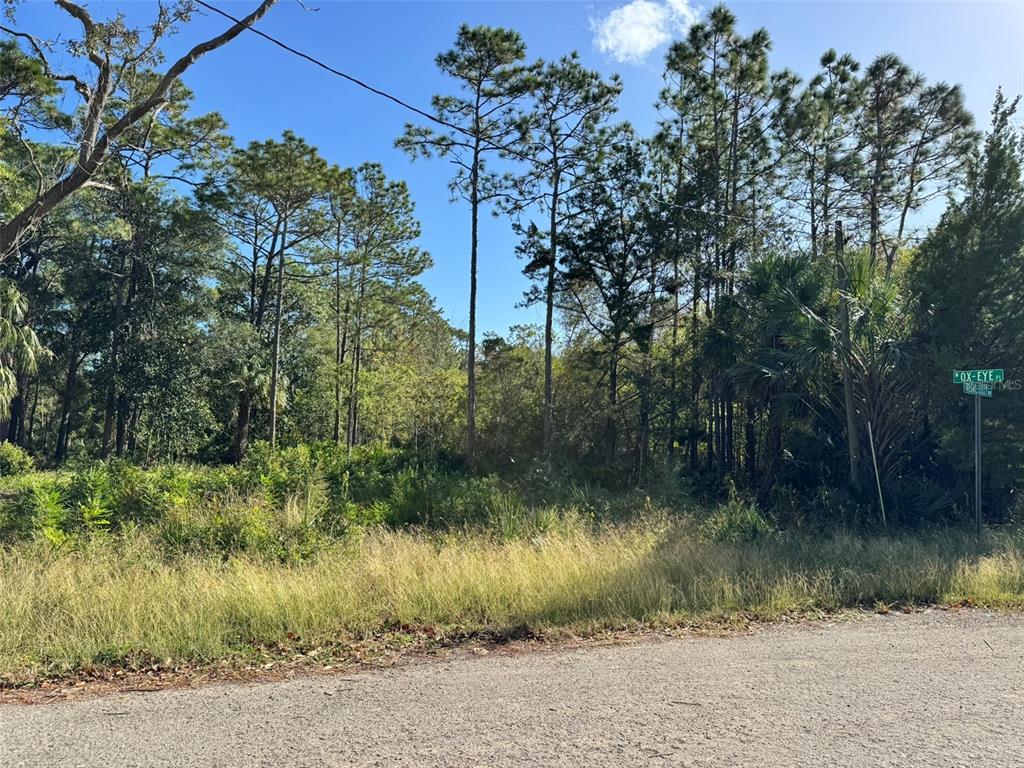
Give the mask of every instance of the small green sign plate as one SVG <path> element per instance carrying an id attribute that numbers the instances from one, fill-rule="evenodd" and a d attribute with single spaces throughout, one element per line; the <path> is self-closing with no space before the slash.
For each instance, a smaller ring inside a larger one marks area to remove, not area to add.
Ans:
<path id="1" fill-rule="evenodd" d="M 952 372 L 952 379 L 954 383 L 981 382 L 1004 382 L 1004 369 L 981 369 L 979 370 L 956 370 Z"/>
<path id="2" fill-rule="evenodd" d="M 993 398 L 993 388 L 991 383 L 965 381 L 963 384 L 963 392 L 970 395 L 977 395 L 989 398 Z"/>

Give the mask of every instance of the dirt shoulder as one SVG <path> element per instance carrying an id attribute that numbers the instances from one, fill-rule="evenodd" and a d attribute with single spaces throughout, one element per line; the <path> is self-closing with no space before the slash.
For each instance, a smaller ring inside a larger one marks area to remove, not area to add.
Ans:
<path id="1" fill-rule="evenodd" d="M 222 683 L 260 684 L 309 677 L 359 673 L 363 674 L 409 665 L 492 655 L 505 656 L 650 642 L 682 637 L 723 637 L 751 633 L 775 626 L 856 620 L 870 614 L 852 610 L 830 615 L 820 614 L 787 616 L 769 622 L 742 615 L 714 621 L 652 626 L 641 624 L 617 628 L 557 629 L 541 633 L 523 628 L 500 632 L 464 632 L 454 629 L 440 631 L 430 627 L 404 626 L 374 638 L 344 638 L 332 646 L 305 647 L 298 638 L 292 643 L 248 649 L 244 654 L 212 663 L 168 664 L 154 658 L 134 665 L 103 665 L 64 675 L 45 676 L 22 682 L 0 682 L 0 706 L 11 704 L 41 704 L 122 693 L 144 693 Z"/>
<path id="2" fill-rule="evenodd" d="M 480 653 L 466 648 L 426 663 L 402 664 L 367 674 L 306 675 L 262 685 L 226 684 L 70 700 L 48 706 L 0 707 L 0 764 L 27 767 L 61 764 L 89 766 L 469 766 L 615 766 L 630 765 L 777 766 L 860 765 L 903 766 L 1020 765 L 1024 759 L 1024 736 L 1018 726 L 1024 716 L 1024 617 L 978 611 L 929 610 L 907 615 L 863 615 L 854 619 L 779 625 L 712 638 L 695 635 L 559 647 L 543 653 L 524 653 L 516 646 Z"/>

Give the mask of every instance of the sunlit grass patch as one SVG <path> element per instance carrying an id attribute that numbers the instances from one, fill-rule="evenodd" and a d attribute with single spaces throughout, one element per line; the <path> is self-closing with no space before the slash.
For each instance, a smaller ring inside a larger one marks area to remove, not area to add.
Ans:
<path id="1" fill-rule="evenodd" d="M 846 607 L 948 602 L 1011 608 L 1024 606 L 1024 541 L 1015 533 L 991 534 L 981 543 L 955 531 L 872 538 L 842 535 L 822 539 L 784 536 L 747 542 L 711 542 L 678 525 L 638 525 L 594 529 L 567 526 L 530 537 L 509 538 L 483 533 L 431 535 L 412 532 L 373 531 L 327 546 L 306 561 L 289 563 L 261 557 L 168 556 L 154 537 L 138 531 L 112 536 L 96 536 L 58 547 L 41 540 L 15 546 L 0 552 L 0 675 L 9 681 L 144 658 L 201 664 L 299 636 L 306 645 L 379 635 L 403 625 L 435 627 L 440 632 L 507 631 L 511 628 L 584 630 L 646 622 L 696 621 L 742 614 L 769 619 L 793 612 L 835 611 Z"/>

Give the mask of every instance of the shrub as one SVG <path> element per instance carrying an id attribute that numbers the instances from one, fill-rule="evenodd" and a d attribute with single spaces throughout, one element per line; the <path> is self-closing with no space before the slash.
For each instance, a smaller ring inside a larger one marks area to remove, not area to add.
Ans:
<path id="1" fill-rule="evenodd" d="M 752 542 L 772 538 L 776 532 L 774 528 L 761 514 L 755 504 L 735 497 L 721 506 L 700 525 L 699 530 L 702 537 L 710 541 L 735 543 L 744 542 Z"/>
<path id="2" fill-rule="evenodd" d="M 282 506 L 275 505 L 263 494 L 240 495 L 230 491 L 223 494 L 216 494 L 185 506 L 172 509 L 157 526 L 158 538 L 164 549 L 176 555 L 200 555 L 215 553 L 225 557 L 235 554 L 249 554 L 281 561 L 292 561 L 307 558 L 324 546 L 317 529 L 316 511 L 306 506 L 300 497 L 290 497 Z"/>
<path id="3" fill-rule="evenodd" d="M 272 451 L 267 443 L 262 442 L 254 445 L 242 465 L 241 474 L 234 476 L 234 489 L 240 491 L 261 487 L 278 504 L 282 504 L 293 495 L 327 497 L 328 490 L 321 464 L 321 457 L 317 451 L 306 445 Z"/>
<path id="4" fill-rule="evenodd" d="M 88 531 L 107 529 L 112 524 L 114 517 L 114 504 L 111 478 L 107 465 L 101 463 L 75 474 L 72 478 L 67 493 L 68 508 L 72 511 L 72 523 Z"/>
<path id="5" fill-rule="evenodd" d="M 953 517 L 954 501 L 946 489 L 925 477 L 905 477 L 897 479 L 886 488 L 887 504 L 892 522 L 913 526 L 934 524 L 940 522 L 947 522 Z"/>
<path id="6" fill-rule="evenodd" d="M 0 477 L 15 476 L 29 473 L 34 470 L 34 460 L 23 448 L 7 441 L 0 443 Z"/>
<path id="7" fill-rule="evenodd" d="M 497 477 L 491 475 L 481 478 L 454 476 L 447 476 L 448 480 L 443 486 L 443 495 L 440 495 L 437 523 L 444 526 L 455 527 L 485 524 L 489 522 L 495 509 L 507 508 L 511 500 Z"/>
<path id="8" fill-rule="evenodd" d="M 490 518 L 502 538 L 510 540 L 521 536 L 527 524 L 525 508 L 519 498 L 509 493 L 497 493 L 489 499 L 490 511 Z"/>
<path id="9" fill-rule="evenodd" d="M 332 505 L 344 506 L 346 502 L 368 504 L 378 500 L 391 497 L 395 492 L 396 485 L 410 486 L 419 472 L 413 465 L 412 459 L 406 452 L 378 446 L 362 446 L 354 448 L 350 454 L 347 449 L 331 444 L 320 444 L 313 449 L 326 481 Z"/>
<path id="10" fill-rule="evenodd" d="M 112 510 L 112 522 L 116 525 L 131 523 L 145 524 L 161 519 L 175 502 L 162 486 L 160 472 L 148 471 L 122 463 L 108 465 L 108 475 L 110 487 L 110 503 Z"/>
<path id="11" fill-rule="evenodd" d="M 67 516 L 67 510 L 63 502 L 61 489 L 48 478 L 40 478 L 23 490 L 16 498 L 4 507 L 3 538 L 26 538 L 37 533 L 54 543 L 61 543 L 65 538 L 65 528 Z"/>

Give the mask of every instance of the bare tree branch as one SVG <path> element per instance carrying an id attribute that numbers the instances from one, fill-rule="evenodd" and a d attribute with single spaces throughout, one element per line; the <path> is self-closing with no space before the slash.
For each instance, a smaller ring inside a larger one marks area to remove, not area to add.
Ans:
<path id="1" fill-rule="evenodd" d="M 76 167 L 52 185 L 0 228 L 0 262 L 13 254 L 22 238 L 60 203 L 86 184 L 100 169 L 110 153 L 112 144 L 145 116 L 165 103 L 167 94 L 174 82 L 202 56 L 226 44 L 265 15 L 277 0 L 263 0 L 254 11 L 219 35 L 196 45 L 171 65 L 149 96 L 127 111 L 101 134 L 103 111 L 112 87 L 110 62 L 97 54 L 89 42 L 89 36 L 95 34 L 96 25 L 85 9 L 67 0 L 54 0 L 58 5 L 80 21 L 86 33 L 86 48 L 90 59 L 99 69 L 96 86 L 87 100 L 87 114 Z"/>

